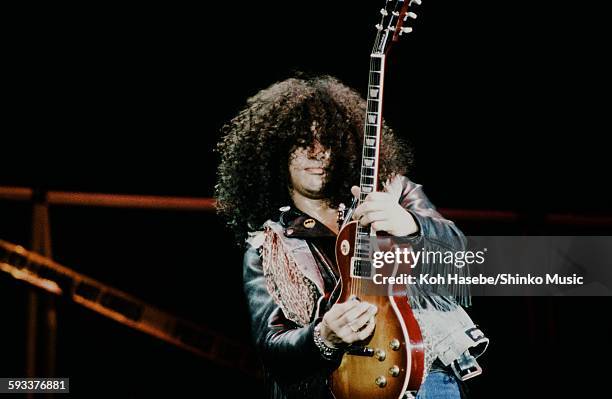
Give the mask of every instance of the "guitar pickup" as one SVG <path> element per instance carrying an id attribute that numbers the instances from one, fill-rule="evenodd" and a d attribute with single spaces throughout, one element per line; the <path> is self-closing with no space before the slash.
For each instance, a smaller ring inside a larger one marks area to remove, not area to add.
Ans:
<path id="1" fill-rule="evenodd" d="M 346 353 L 349 355 L 360 356 L 373 357 L 375 352 L 373 348 L 361 346 L 351 346 L 351 347 L 347 349 Z"/>

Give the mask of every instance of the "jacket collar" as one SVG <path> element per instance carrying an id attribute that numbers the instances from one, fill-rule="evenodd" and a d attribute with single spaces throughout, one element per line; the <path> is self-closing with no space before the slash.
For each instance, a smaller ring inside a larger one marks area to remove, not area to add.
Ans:
<path id="1" fill-rule="evenodd" d="M 280 223 L 284 228 L 285 236 L 294 238 L 337 237 L 328 227 L 326 227 L 323 223 L 294 207 L 285 206 L 281 208 Z"/>

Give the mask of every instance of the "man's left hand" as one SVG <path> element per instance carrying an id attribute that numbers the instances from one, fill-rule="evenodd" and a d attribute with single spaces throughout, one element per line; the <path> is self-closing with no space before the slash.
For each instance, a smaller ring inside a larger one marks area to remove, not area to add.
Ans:
<path id="1" fill-rule="evenodd" d="M 367 195 L 365 199 L 356 209 L 353 215 L 353 219 L 358 220 L 362 226 L 372 225 L 372 228 L 376 231 L 384 231 L 395 236 L 405 236 L 413 234 L 418 231 L 418 226 L 411 213 L 404 209 L 391 194 L 384 192 L 374 192 Z M 352 186 L 351 191 L 355 197 L 359 197 L 360 189 L 356 186 Z"/>

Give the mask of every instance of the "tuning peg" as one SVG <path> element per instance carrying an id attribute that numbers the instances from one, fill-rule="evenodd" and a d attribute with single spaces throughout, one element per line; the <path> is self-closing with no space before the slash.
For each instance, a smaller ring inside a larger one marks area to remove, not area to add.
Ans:
<path id="1" fill-rule="evenodd" d="M 422 0 L 410 0 L 409 6 L 413 4 L 413 3 L 419 5 L 420 5 L 422 4 Z"/>
<path id="2" fill-rule="evenodd" d="M 382 31 L 383 29 L 383 28 L 382 24 L 376 24 L 375 26 L 378 31 Z"/>
<path id="3" fill-rule="evenodd" d="M 388 15 L 388 11 L 386 9 L 382 8 L 380 11 L 380 12 L 383 16 L 387 16 Z"/>
<path id="4" fill-rule="evenodd" d="M 399 35 L 403 35 L 401 34 L 405 33 L 407 34 L 412 32 L 414 30 L 410 27 L 402 27 L 399 33 Z"/>
<path id="5" fill-rule="evenodd" d="M 404 17 L 404 21 L 405 21 L 409 18 L 415 19 L 417 18 L 417 14 L 413 12 L 408 12 Z"/>

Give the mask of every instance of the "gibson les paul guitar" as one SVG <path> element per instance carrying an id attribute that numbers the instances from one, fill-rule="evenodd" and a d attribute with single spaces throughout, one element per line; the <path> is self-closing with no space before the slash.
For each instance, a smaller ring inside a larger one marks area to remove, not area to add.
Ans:
<path id="1" fill-rule="evenodd" d="M 356 295 L 363 300 L 374 304 L 378 307 L 377 326 L 372 336 L 362 345 L 353 345 L 344 356 L 341 364 L 331 377 L 331 390 L 337 399 L 363 399 L 367 398 L 392 399 L 411 397 L 411 392 L 418 391 L 424 372 L 424 350 L 420 328 L 411 310 L 406 295 L 396 296 L 391 292 L 383 296 L 368 295 L 367 285 L 372 284 L 370 259 L 370 227 L 363 227 L 355 221 L 346 224 L 340 231 L 336 243 L 336 258 L 341 277 L 341 284 L 338 302 L 344 302 L 352 295 Z M 377 190 L 379 154 L 382 126 L 382 104 L 385 64 L 385 60 L 392 43 L 398 40 L 400 35 L 411 32 L 411 27 L 403 27 L 407 19 L 417 17 L 410 9 L 413 4 L 420 4 L 421 0 L 387 0 L 381 12 L 381 21 L 377 26 L 377 35 L 371 55 L 367 104 L 361 172 L 359 204 L 370 193 Z"/>

